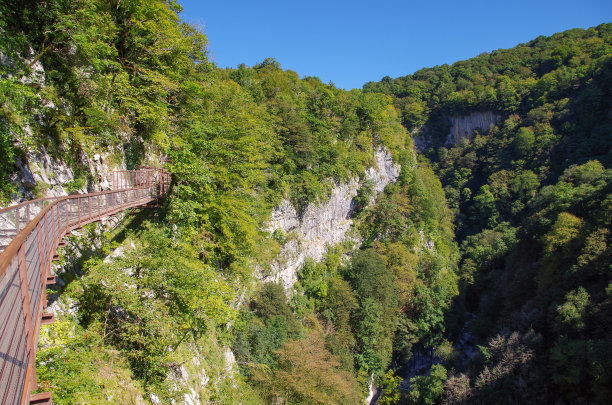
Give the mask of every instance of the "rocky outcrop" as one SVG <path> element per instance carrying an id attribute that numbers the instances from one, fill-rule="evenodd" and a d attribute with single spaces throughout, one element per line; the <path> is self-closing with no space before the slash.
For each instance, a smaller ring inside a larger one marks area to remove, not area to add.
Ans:
<path id="1" fill-rule="evenodd" d="M 464 115 L 443 116 L 435 123 L 430 123 L 414 130 L 411 134 L 413 138 L 415 146 L 419 151 L 423 152 L 430 148 L 445 146 L 449 147 L 457 144 L 463 139 L 471 140 L 477 131 L 484 133 L 497 123 L 501 116 L 491 111 L 482 111 L 480 112 L 474 112 Z"/>
<path id="2" fill-rule="evenodd" d="M 84 193 L 110 189 L 112 185 L 112 171 L 126 168 L 122 162 L 119 168 L 108 164 L 113 160 L 110 156 L 114 153 L 120 156 L 124 154 L 121 145 L 107 152 L 95 153 L 91 158 L 83 150 L 77 158 L 81 167 L 89 168 L 90 178 L 94 180 L 92 184 L 81 183 L 76 185 L 74 169 L 64 160 L 40 144 L 35 147 L 27 146 L 22 146 L 27 155 L 25 159 L 19 159 L 15 162 L 16 170 L 11 177 L 11 182 L 16 185 L 18 193 L 8 205 L 14 205 L 20 202 L 40 197 L 58 197 L 65 196 L 71 193 Z M 45 87 L 45 69 L 31 47 L 25 58 L 17 54 L 13 59 L 0 51 L 0 64 L 10 67 L 15 67 L 15 61 L 19 59 L 22 64 L 29 66 L 29 69 L 20 69 L 23 74 L 20 78 L 21 83 Z M 20 144 L 22 138 L 27 139 L 37 138 L 29 122 L 23 122 L 22 127 L 23 136 L 15 136 L 16 143 Z M 42 113 L 36 115 L 35 120 L 45 121 Z M 55 108 L 53 102 L 47 101 L 46 108 Z M 7 73 L 7 77 L 11 77 L 12 73 Z"/>
<path id="3" fill-rule="evenodd" d="M 16 186 L 19 194 L 9 205 L 13 205 L 21 201 L 39 197 L 48 197 L 63 196 L 67 194 L 64 185 L 74 179 L 74 172 L 65 162 L 52 158 L 44 146 L 39 146 L 34 150 L 30 150 L 26 162 L 20 159 L 16 161 L 16 170 L 11 179 Z M 31 47 L 25 56 L 15 55 L 13 59 L 0 51 L 0 64 L 11 68 L 15 67 L 17 61 L 30 68 L 15 69 L 21 74 L 20 81 L 25 84 L 45 87 L 45 71 L 42 64 Z M 22 129 L 25 139 L 33 139 L 34 135 L 29 122 L 23 122 Z M 20 145 L 22 137 L 14 136 L 15 142 Z M 12 77 L 13 73 L 8 72 L 6 77 Z M 27 152 L 30 147 L 23 147 Z"/>
<path id="4" fill-rule="evenodd" d="M 486 111 L 484 112 L 473 112 L 468 115 L 456 115 L 449 118 L 451 124 L 451 128 L 446 140 L 445 146 L 448 146 L 457 144 L 464 138 L 471 140 L 476 131 L 484 132 L 490 129 L 499 120 L 500 116 L 490 111 Z"/>
<path id="5" fill-rule="evenodd" d="M 19 192 L 27 199 L 39 197 L 53 197 L 64 196 L 68 194 L 68 190 L 65 189 L 66 184 L 74 180 L 74 171 L 64 162 L 50 156 L 44 148 L 42 148 L 30 157 L 27 162 L 17 162 L 18 170 L 16 174 L 16 181 Z M 79 190 L 83 193 L 87 190 Z"/>
<path id="6" fill-rule="evenodd" d="M 190 343 L 179 349 L 179 357 L 184 361 L 171 370 L 168 376 L 169 385 L 175 394 L 182 393 L 182 401 L 176 402 L 187 405 L 199 405 L 213 403 L 212 398 L 217 397 L 223 385 L 228 385 L 235 389 L 239 389 L 234 375 L 238 372 L 233 352 L 227 347 L 223 347 L 211 339 L 201 339 L 200 344 Z M 152 403 L 157 404 L 164 403 L 153 393 L 150 398 Z"/>
<path id="7" fill-rule="evenodd" d="M 267 229 L 271 233 L 279 230 L 288 236 L 277 259 L 272 263 L 270 275 L 259 275 L 263 282 L 269 280 L 281 283 L 288 291 L 297 280 L 297 273 L 308 257 L 317 261 L 321 260 L 326 252 L 328 247 L 344 241 L 353 223 L 351 216 L 354 210 L 353 198 L 357 195 L 360 183 L 357 177 L 345 183 L 337 183 L 327 201 L 320 204 L 309 204 L 300 215 L 290 202 L 285 200 L 273 211 Z M 400 173 L 400 166 L 394 163 L 390 152 L 384 146 L 375 151 L 375 166 L 368 168 L 365 173 L 365 178 L 373 183 L 373 188 L 376 193 L 382 192 L 388 184 L 396 181 Z"/>
<path id="8" fill-rule="evenodd" d="M 112 159 L 111 152 L 93 154 L 92 159 L 82 152 L 80 159 L 83 167 L 89 168 L 90 178 L 94 179 L 93 183 L 84 182 L 78 186 L 72 185 L 71 190 L 67 186 L 76 179 L 74 171 L 63 159 L 51 156 L 43 146 L 28 156 L 27 163 L 21 160 L 17 161 L 17 170 L 11 180 L 17 187 L 19 195 L 10 205 L 18 203 L 22 200 L 27 200 L 40 197 L 58 197 L 65 196 L 71 193 L 85 193 L 112 189 L 113 174 L 114 170 L 125 170 L 124 162 L 118 167 L 113 166 L 109 163 Z M 122 154 L 121 149 L 117 153 Z"/>
<path id="9" fill-rule="evenodd" d="M 25 84 L 44 86 L 45 71 L 41 62 L 38 58 L 33 49 L 30 47 L 25 55 L 17 53 L 12 57 L 1 51 L 0 52 L 0 64 L 9 68 L 12 68 L 17 72 L 11 73 L 10 69 L 6 74 L 6 78 L 10 78 L 20 74 L 20 81 Z M 29 69 L 25 69 L 18 66 L 27 66 Z"/>

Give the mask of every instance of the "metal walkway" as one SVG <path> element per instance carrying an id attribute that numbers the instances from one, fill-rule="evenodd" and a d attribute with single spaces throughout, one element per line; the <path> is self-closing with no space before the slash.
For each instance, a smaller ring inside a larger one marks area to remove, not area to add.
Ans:
<path id="1" fill-rule="evenodd" d="M 171 175 L 164 170 L 147 168 L 131 171 L 114 172 L 113 190 L 65 197 L 37 199 L 0 210 L 0 405 L 29 404 L 51 404 L 50 393 L 31 394 L 37 387 L 35 364 L 36 350 L 40 326 L 53 322 L 53 316 L 43 312 L 46 302 L 46 285 L 55 284 L 55 278 L 50 272 L 52 261 L 58 258 L 56 250 L 65 235 L 89 223 L 99 221 L 120 211 L 153 203 L 164 197 L 170 184 Z"/>

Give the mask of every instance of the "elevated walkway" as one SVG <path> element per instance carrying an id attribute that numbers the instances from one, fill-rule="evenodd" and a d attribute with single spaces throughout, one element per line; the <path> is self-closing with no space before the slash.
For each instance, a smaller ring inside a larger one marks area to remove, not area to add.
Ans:
<path id="1" fill-rule="evenodd" d="M 50 394 L 31 394 L 37 387 L 35 364 L 36 350 L 40 326 L 53 322 L 53 315 L 44 313 L 46 302 L 46 285 L 55 283 L 55 278 L 50 272 L 52 260 L 57 259 L 56 250 L 65 235 L 85 225 L 130 208 L 155 204 L 165 196 L 170 184 L 171 177 L 169 173 L 161 169 L 144 168 L 132 171 L 119 171 L 114 173 L 113 190 L 62 197 L 37 199 L 0 210 L 0 405 L 27 404 L 51 404 Z"/>

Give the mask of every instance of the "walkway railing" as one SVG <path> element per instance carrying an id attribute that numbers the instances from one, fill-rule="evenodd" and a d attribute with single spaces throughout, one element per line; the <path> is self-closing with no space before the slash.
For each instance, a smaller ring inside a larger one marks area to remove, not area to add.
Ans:
<path id="1" fill-rule="evenodd" d="M 37 389 L 35 364 L 36 350 L 40 325 L 52 322 L 54 316 L 42 313 L 46 303 L 46 284 L 54 284 L 56 278 L 50 274 L 51 262 L 58 257 L 55 252 L 64 235 L 87 224 L 132 207 L 142 206 L 158 200 L 165 195 L 170 184 L 170 174 L 164 170 L 148 169 L 114 172 L 113 190 L 94 193 L 34 200 L 0 210 L 0 250 L 4 249 L 0 254 L 0 405 L 39 403 L 50 403 L 49 394 L 32 395 L 31 391 Z"/>

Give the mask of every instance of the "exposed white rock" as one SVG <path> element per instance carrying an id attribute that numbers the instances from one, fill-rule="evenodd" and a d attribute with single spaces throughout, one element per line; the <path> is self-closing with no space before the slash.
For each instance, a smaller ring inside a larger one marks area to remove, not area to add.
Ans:
<path id="1" fill-rule="evenodd" d="M 35 187 L 39 184 L 45 184 L 44 188 L 37 190 L 45 197 L 55 197 L 64 196 L 68 194 L 63 186 L 74 179 L 74 172 L 66 163 L 51 156 L 44 147 L 40 147 L 38 150 L 29 155 L 27 163 L 20 159 L 16 161 L 17 170 L 13 175 L 11 181 L 16 184 L 18 192 L 26 200 L 38 197 L 34 192 Z M 14 205 L 21 202 L 21 196 L 12 202 L 8 205 Z M 26 132 L 30 131 L 29 126 L 25 125 L 23 130 Z"/>
<path id="2" fill-rule="evenodd" d="M 65 300 L 56 300 L 47 307 L 46 311 L 55 315 L 56 316 L 63 315 L 71 317 L 75 319 L 77 318 L 78 304 L 75 300 L 69 298 Z"/>
<path id="3" fill-rule="evenodd" d="M 67 195 L 67 190 L 62 186 L 74 179 L 74 171 L 64 162 L 51 157 L 42 146 L 37 153 L 29 159 L 29 168 L 32 173 L 34 178 L 37 183 L 42 183 L 50 186 L 49 190 L 45 192 L 45 197 L 54 197 Z M 85 188 L 78 191 L 86 194 Z"/>
<path id="4" fill-rule="evenodd" d="M 189 392 L 188 394 L 184 394 L 184 403 L 187 405 L 201 405 L 201 403 L 199 395 L 196 390 L 192 387 L 190 387 Z"/>
<path id="5" fill-rule="evenodd" d="M 35 197 L 33 191 L 37 184 L 41 183 L 48 186 L 40 190 L 45 197 L 63 196 L 67 194 L 62 185 L 74 179 L 74 171 L 64 162 L 53 158 L 44 147 L 40 146 L 35 150 L 30 150 L 28 146 L 21 145 L 28 153 L 27 162 L 20 160 L 16 161 L 17 170 L 11 181 L 15 183 L 20 194 L 26 199 L 31 199 Z M 22 58 L 22 62 L 29 66 L 29 70 L 22 70 L 28 74 L 21 76 L 20 81 L 25 84 L 44 86 L 45 82 L 45 71 L 41 61 L 36 59 L 38 56 L 31 47 L 23 57 L 17 54 L 17 58 Z M 24 139 L 30 139 L 35 138 L 29 122 L 24 122 L 22 126 L 23 136 L 15 136 L 17 143 L 21 144 Z M 12 58 L 0 52 L 0 64 L 7 66 L 14 66 L 15 62 Z M 13 205 L 21 201 L 15 200 L 8 205 Z"/>
<path id="6" fill-rule="evenodd" d="M 453 145 L 459 143 L 464 138 L 471 140 L 476 130 L 483 132 L 489 130 L 499 120 L 500 116 L 490 111 L 483 112 L 473 112 L 468 115 L 456 115 L 449 118 L 452 126 L 445 143 L 447 145 Z"/>
<path id="7" fill-rule="evenodd" d="M 150 401 L 155 405 L 161 405 L 161 401 L 158 396 L 154 393 L 150 393 Z"/>
<path id="8" fill-rule="evenodd" d="M 391 152 L 386 147 L 380 147 L 375 153 L 376 167 L 371 167 L 366 170 L 366 178 L 374 182 L 374 191 L 378 193 L 382 192 L 387 185 L 396 181 L 400 174 L 401 167 L 394 162 Z"/>
<path id="9" fill-rule="evenodd" d="M 30 123 L 24 122 L 22 126 L 23 136 L 15 136 L 16 142 L 28 151 L 26 160 L 19 159 L 16 163 L 17 171 L 10 180 L 17 185 L 19 196 L 8 205 L 13 205 L 39 196 L 39 192 L 44 197 L 55 197 L 64 196 L 69 193 L 65 188 L 66 183 L 74 180 L 74 172 L 70 166 L 62 160 L 52 156 L 45 147 L 39 146 L 33 150 L 28 146 L 22 144 L 24 139 L 32 139 L 38 136 L 33 133 Z M 118 146 L 108 151 L 95 154 L 91 160 L 84 151 L 78 158 L 82 166 L 90 168 L 91 174 L 97 181 L 89 185 L 95 191 L 111 189 L 112 183 L 112 171 L 118 169 L 125 169 L 125 162 L 121 163 L 120 167 L 111 167 L 107 164 L 112 161 L 109 157 L 114 152 L 119 155 L 123 154 L 122 146 Z M 31 47 L 25 55 L 14 55 L 29 67 L 20 79 L 22 83 L 44 87 L 45 83 L 45 71 L 41 61 L 36 59 L 38 56 Z M 15 66 L 15 59 L 0 51 L 0 64 L 7 66 Z M 44 125 L 43 114 L 39 113 L 32 117 Z M 55 108 L 54 104 L 48 100 L 42 100 L 46 107 Z M 87 193 L 86 185 L 78 191 L 78 193 Z M 37 185 L 44 185 L 39 187 L 37 195 L 33 192 Z"/>
<path id="10" fill-rule="evenodd" d="M 13 64 L 13 60 L 12 62 L 11 58 L 1 51 L 0 52 L 0 64 L 4 66 L 12 66 Z"/>
<path id="11" fill-rule="evenodd" d="M 40 60 L 36 60 L 37 55 L 34 55 L 34 50 L 31 48 L 29 48 L 29 53 L 28 57 L 26 61 L 30 67 L 30 74 L 22 76 L 21 81 L 25 84 L 38 84 L 44 87 L 45 77 L 45 71 L 43 66 Z"/>
<path id="12" fill-rule="evenodd" d="M 206 387 L 206 386 L 210 380 L 210 377 L 207 376 L 206 371 L 203 367 L 199 370 L 201 370 L 201 374 L 200 385 L 202 388 Z M 196 359 L 195 357 L 194 360 Z"/>
<path id="13" fill-rule="evenodd" d="M 42 64 L 40 60 L 36 60 L 37 56 L 34 51 L 30 46 L 25 57 L 19 53 L 16 55 L 17 59 L 21 59 L 23 63 L 29 66 L 29 72 L 24 69 L 18 71 L 29 73 L 20 77 L 20 81 L 25 84 L 38 84 L 42 86 L 44 85 L 45 77 L 45 72 Z M 16 64 L 14 59 L 0 51 L 0 64 L 9 67 L 15 67 Z M 13 77 L 13 74 L 9 73 L 8 72 L 7 77 Z"/>
<path id="14" fill-rule="evenodd" d="M 444 116 L 442 120 L 451 125 L 449 132 L 444 140 L 443 145 L 440 144 L 442 140 L 435 139 L 427 125 L 414 130 L 411 134 L 417 149 L 422 152 L 432 147 L 438 146 L 451 146 L 457 144 L 464 138 L 471 140 L 476 130 L 482 133 L 488 130 L 497 123 L 501 116 L 491 111 L 482 111 L 480 112 L 475 112 L 465 115 Z"/>
<path id="15" fill-rule="evenodd" d="M 97 181 L 97 191 L 103 191 L 112 189 L 114 180 L 114 171 L 119 170 L 126 170 L 125 162 L 122 162 L 119 167 L 110 166 L 110 162 L 113 160 L 111 155 L 116 154 L 122 155 L 124 152 L 122 146 L 118 146 L 114 148 L 109 148 L 109 151 L 94 153 L 91 159 L 86 156 L 87 165 L 90 169 L 92 175 Z"/>
<path id="16" fill-rule="evenodd" d="M 224 347 L 225 370 L 228 378 L 230 378 L 233 387 L 236 388 L 237 386 L 235 381 L 234 368 L 236 363 L 235 356 L 233 352 L 229 347 Z"/>
<path id="17" fill-rule="evenodd" d="M 105 263 L 110 263 L 116 258 L 120 258 L 124 256 L 126 250 L 126 246 L 124 245 L 120 245 L 104 258 L 103 261 Z M 130 242 L 128 246 L 127 247 L 133 251 L 136 247 L 134 243 L 135 242 Z"/>
<path id="18" fill-rule="evenodd" d="M 64 186 L 75 179 L 74 171 L 65 161 L 51 156 L 43 146 L 35 151 L 29 154 L 26 161 L 20 160 L 16 162 L 17 170 L 11 180 L 17 185 L 17 189 L 20 195 L 27 200 L 35 198 L 34 190 L 37 185 L 46 185 L 38 190 L 45 197 L 59 197 L 68 195 L 68 191 Z M 94 154 L 92 160 L 84 153 L 79 157 L 83 164 L 90 169 L 92 177 L 96 179 L 95 184 L 89 184 L 93 191 L 111 190 L 113 181 L 113 171 L 118 170 L 125 170 L 125 165 L 124 161 L 118 168 L 110 165 L 112 152 Z M 88 193 L 87 184 L 80 189 L 76 189 L 77 193 Z M 25 125 L 24 130 L 28 136 L 32 136 L 29 126 Z M 8 205 L 18 204 L 21 200 L 15 200 Z M 122 154 L 120 146 L 116 153 Z"/>
<path id="19" fill-rule="evenodd" d="M 262 281 L 271 280 L 282 284 L 286 290 L 290 289 L 297 280 L 297 273 L 308 257 L 318 261 L 322 259 L 329 246 L 342 242 L 353 223 L 351 216 L 353 209 L 353 199 L 357 194 L 360 182 L 355 177 L 346 183 L 336 184 L 328 200 L 320 204 L 309 204 L 300 216 L 289 201 L 285 200 L 273 211 L 267 229 L 271 233 L 278 229 L 289 235 L 288 240 L 283 246 L 279 257 L 271 264 L 271 275 L 260 275 Z M 393 162 L 391 153 L 385 147 L 380 147 L 375 153 L 376 166 L 366 169 L 365 178 L 374 182 L 374 191 L 379 194 L 387 185 L 396 181 L 400 172 L 401 167 Z"/>
<path id="20" fill-rule="evenodd" d="M 197 389 L 192 386 L 188 386 L 188 392 L 183 394 L 184 404 L 189 405 L 201 405 L 200 396 Z M 180 387 L 181 386 L 189 385 L 190 376 L 186 369 L 184 365 L 180 365 L 179 374 L 180 378 L 176 381 Z"/>
<path id="21" fill-rule="evenodd" d="M 228 378 L 234 388 L 238 387 L 235 378 L 236 369 L 235 371 L 236 362 L 234 354 L 229 347 L 219 347 L 221 355 L 224 361 L 222 367 L 217 368 L 206 361 L 206 357 L 212 355 L 207 350 L 193 343 L 188 343 L 186 348 L 190 360 L 171 370 L 167 377 L 171 391 L 177 392 L 181 392 L 182 400 L 177 401 L 180 404 L 195 405 L 201 405 L 207 403 L 207 399 L 211 393 L 219 390 L 219 383 Z"/>
<path id="22" fill-rule="evenodd" d="M 424 230 L 422 229 L 421 228 L 418 232 L 419 234 L 420 240 L 418 245 L 413 248 L 416 250 L 423 248 L 424 248 L 428 250 L 433 253 L 435 247 L 435 243 L 433 240 L 427 239 L 426 239 Z"/>

